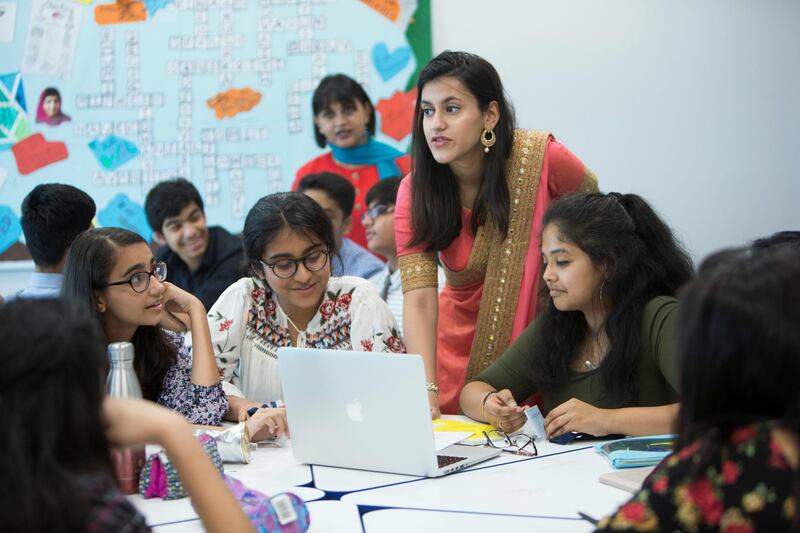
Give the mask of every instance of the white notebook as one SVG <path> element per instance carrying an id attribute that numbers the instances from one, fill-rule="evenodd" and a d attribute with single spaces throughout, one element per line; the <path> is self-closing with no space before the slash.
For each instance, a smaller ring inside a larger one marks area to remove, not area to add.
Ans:
<path id="1" fill-rule="evenodd" d="M 649 467 L 633 468 L 628 468 L 614 471 L 600 475 L 599 480 L 600 482 L 635 494 L 641 487 L 644 481 L 650 473 L 654 470 L 654 466 Z"/>

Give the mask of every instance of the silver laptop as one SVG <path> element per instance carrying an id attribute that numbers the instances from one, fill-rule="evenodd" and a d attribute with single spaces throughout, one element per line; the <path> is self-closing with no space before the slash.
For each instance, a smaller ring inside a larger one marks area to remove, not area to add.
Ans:
<path id="1" fill-rule="evenodd" d="M 437 452 L 430 415 L 422 357 L 415 355 L 391 354 L 303 348 L 281 348 L 277 351 L 283 391 L 294 456 L 298 462 L 340 467 L 433 477 L 445 475 L 498 455 L 502 450 L 488 447 L 452 445 Z"/>

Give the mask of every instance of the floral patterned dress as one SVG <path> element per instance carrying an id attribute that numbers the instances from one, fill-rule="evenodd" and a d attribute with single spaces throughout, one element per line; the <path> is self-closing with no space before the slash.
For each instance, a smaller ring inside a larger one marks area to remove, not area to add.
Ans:
<path id="1" fill-rule="evenodd" d="M 771 434 L 774 424 L 762 423 L 741 427 L 733 431 L 728 442 L 719 455 L 698 478 L 691 476 L 692 467 L 699 458 L 697 453 L 703 443 L 698 441 L 667 457 L 648 478 L 639 492 L 628 502 L 598 524 L 598 531 L 668 531 L 747 533 L 755 531 L 788 532 L 795 516 L 797 503 L 793 492 L 794 478 L 798 473 L 793 470 Z"/>
<path id="2" fill-rule="evenodd" d="M 208 313 L 209 324 L 218 365 L 226 393 L 261 402 L 283 399 L 276 352 L 278 348 L 292 345 L 287 317 L 278 302 L 276 296 L 263 281 L 253 278 L 242 278 L 224 292 Z M 340 278 L 331 277 L 323 300 L 317 312 L 308 325 L 305 334 L 298 335 L 298 345 L 312 348 L 405 353 L 405 349 L 393 315 L 370 282 L 361 278 L 345 276 Z"/>
<path id="3" fill-rule="evenodd" d="M 184 335 L 174 333 L 166 330 L 162 330 L 163 334 L 175 345 L 177 352 L 176 362 L 167 371 L 162 383 L 162 391 L 158 399 L 157 403 L 181 413 L 190 423 L 215 426 L 220 423 L 228 408 L 228 401 L 220 382 L 210 386 L 196 385 L 191 382 L 191 375 L 193 358 L 191 348 L 186 344 Z"/>

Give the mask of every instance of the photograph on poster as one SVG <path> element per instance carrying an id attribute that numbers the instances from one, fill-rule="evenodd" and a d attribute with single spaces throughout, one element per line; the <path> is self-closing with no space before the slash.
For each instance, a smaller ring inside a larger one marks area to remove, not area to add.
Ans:
<path id="1" fill-rule="evenodd" d="M 71 120 L 70 116 L 62 112 L 62 101 L 60 93 L 55 87 L 48 87 L 41 93 L 36 113 L 36 123 L 45 123 L 51 126 L 57 126 L 64 122 L 67 122 Z"/>

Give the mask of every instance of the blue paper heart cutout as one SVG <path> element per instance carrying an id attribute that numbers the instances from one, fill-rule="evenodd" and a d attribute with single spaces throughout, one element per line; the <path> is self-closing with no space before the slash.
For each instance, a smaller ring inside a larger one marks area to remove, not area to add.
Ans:
<path id="1" fill-rule="evenodd" d="M 372 50 L 372 59 L 376 69 L 384 81 L 387 81 L 399 73 L 409 62 L 412 56 L 412 51 L 410 47 L 406 46 L 399 47 L 395 51 L 390 53 L 385 43 L 377 43 Z"/>

